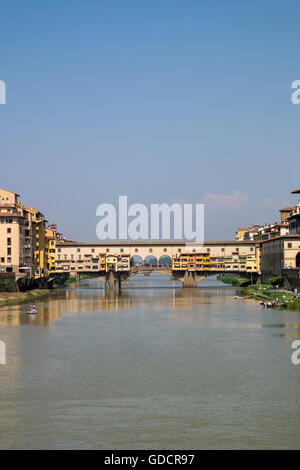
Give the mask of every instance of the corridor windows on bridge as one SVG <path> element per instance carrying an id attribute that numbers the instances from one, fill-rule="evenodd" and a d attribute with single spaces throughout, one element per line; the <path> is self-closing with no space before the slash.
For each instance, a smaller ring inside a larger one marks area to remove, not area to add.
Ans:
<path id="1" fill-rule="evenodd" d="M 136 267 L 144 265 L 143 264 L 143 260 L 140 255 L 136 255 L 132 256 L 130 260 L 130 264 L 132 267 Z"/>
<path id="2" fill-rule="evenodd" d="M 164 267 L 171 267 L 172 265 L 172 261 L 170 256 L 166 255 L 162 255 L 159 259 L 159 266 Z"/>
<path id="3" fill-rule="evenodd" d="M 158 266 L 158 262 L 156 257 L 152 255 L 148 255 L 144 260 L 144 265 L 148 267 L 156 267 Z"/>

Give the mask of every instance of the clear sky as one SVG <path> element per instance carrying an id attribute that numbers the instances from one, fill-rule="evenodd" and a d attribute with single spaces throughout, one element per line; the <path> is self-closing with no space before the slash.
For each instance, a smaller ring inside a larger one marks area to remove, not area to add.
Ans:
<path id="1" fill-rule="evenodd" d="M 300 1 L 180 0 L 80 0 L 12 0 L 1 3 L 0 52 L 0 79 L 7 83 L 7 105 L 0 105 L 0 187 L 19 192 L 24 203 L 34 205 L 45 213 L 49 222 L 56 222 L 65 235 L 81 241 L 96 240 L 96 207 L 103 202 L 115 203 L 118 195 L 127 195 L 130 203 L 139 202 L 145 204 L 176 201 L 192 203 L 204 201 L 206 208 L 206 239 L 231 239 L 237 226 L 277 220 L 279 207 L 298 201 L 288 193 L 300 186 L 300 107 L 291 103 L 291 82 L 299 79 Z"/>

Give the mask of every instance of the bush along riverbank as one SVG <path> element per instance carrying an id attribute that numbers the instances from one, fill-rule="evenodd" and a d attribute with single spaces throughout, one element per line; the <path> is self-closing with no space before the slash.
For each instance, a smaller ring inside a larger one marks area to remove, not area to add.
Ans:
<path id="1" fill-rule="evenodd" d="M 291 310 L 300 310 L 300 295 L 281 289 L 283 278 L 280 276 L 270 280 L 270 284 L 257 285 L 251 285 L 249 280 L 232 276 L 227 276 L 221 275 L 217 277 L 218 280 L 236 287 L 242 287 L 240 293 L 244 298 L 257 300 L 261 303 L 268 307 L 274 307 L 283 308 Z"/>
<path id="2" fill-rule="evenodd" d="M 63 280 L 60 280 L 59 283 L 54 283 L 54 287 L 56 288 L 63 287 L 67 287 L 78 282 L 79 282 L 79 279 L 75 277 L 71 276 L 70 276 Z M 88 274 L 80 274 L 80 281 L 85 279 L 95 278 L 95 276 Z"/>
<path id="3" fill-rule="evenodd" d="M 36 289 L 31 291 L 23 292 L 0 292 L 0 307 L 2 306 L 14 304 L 19 303 L 31 303 L 38 298 L 48 295 L 51 292 L 47 289 Z"/>
<path id="4" fill-rule="evenodd" d="M 58 284 L 59 283 L 54 283 L 54 288 L 56 288 L 65 287 L 73 284 L 77 282 L 77 279 L 75 277 L 71 276 L 69 276 L 69 277 L 65 279 Z"/>
<path id="5" fill-rule="evenodd" d="M 229 284 L 236 287 L 243 287 L 247 286 L 252 282 L 248 279 L 244 278 L 240 278 L 232 276 L 219 275 L 216 279 L 224 283 Z"/>

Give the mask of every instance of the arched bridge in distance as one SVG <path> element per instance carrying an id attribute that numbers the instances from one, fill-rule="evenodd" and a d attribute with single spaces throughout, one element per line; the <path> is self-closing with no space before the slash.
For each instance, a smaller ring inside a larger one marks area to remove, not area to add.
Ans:
<path id="1" fill-rule="evenodd" d="M 153 272 L 163 273 L 168 275 L 174 280 L 182 281 L 183 287 L 196 287 L 199 280 L 208 276 L 225 273 L 238 275 L 256 280 L 259 275 L 258 268 L 258 253 L 259 246 L 256 241 L 228 241 L 205 242 L 201 245 L 173 241 L 161 242 L 116 242 L 94 243 L 66 242 L 56 243 L 56 263 L 55 272 L 51 273 L 53 277 L 59 275 L 70 275 L 80 278 L 81 274 L 88 274 L 99 278 L 105 282 L 108 289 L 120 289 L 122 281 L 127 280 L 130 276 L 138 274 L 149 275 Z"/>

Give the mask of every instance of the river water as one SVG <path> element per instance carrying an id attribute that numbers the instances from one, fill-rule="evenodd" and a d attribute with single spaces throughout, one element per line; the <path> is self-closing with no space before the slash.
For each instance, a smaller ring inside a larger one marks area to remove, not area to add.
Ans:
<path id="1" fill-rule="evenodd" d="M 300 367 L 291 363 L 291 342 L 300 337 L 300 312 L 264 310 L 255 301 L 231 298 L 237 291 L 211 278 L 201 281 L 197 289 L 184 289 L 164 275 L 154 274 L 148 277 L 137 276 L 125 283 L 120 296 L 107 296 L 100 281 L 95 279 L 84 281 L 68 289 L 58 290 L 36 302 L 38 313 L 35 319 L 27 315 L 25 304 L 0 308 L 0 339 L 6 343 L 7 351 L 6 365 L 0 365 L 0 449 L 201 449 L 232 448 L 253 449 L 300 448 Z"/>

